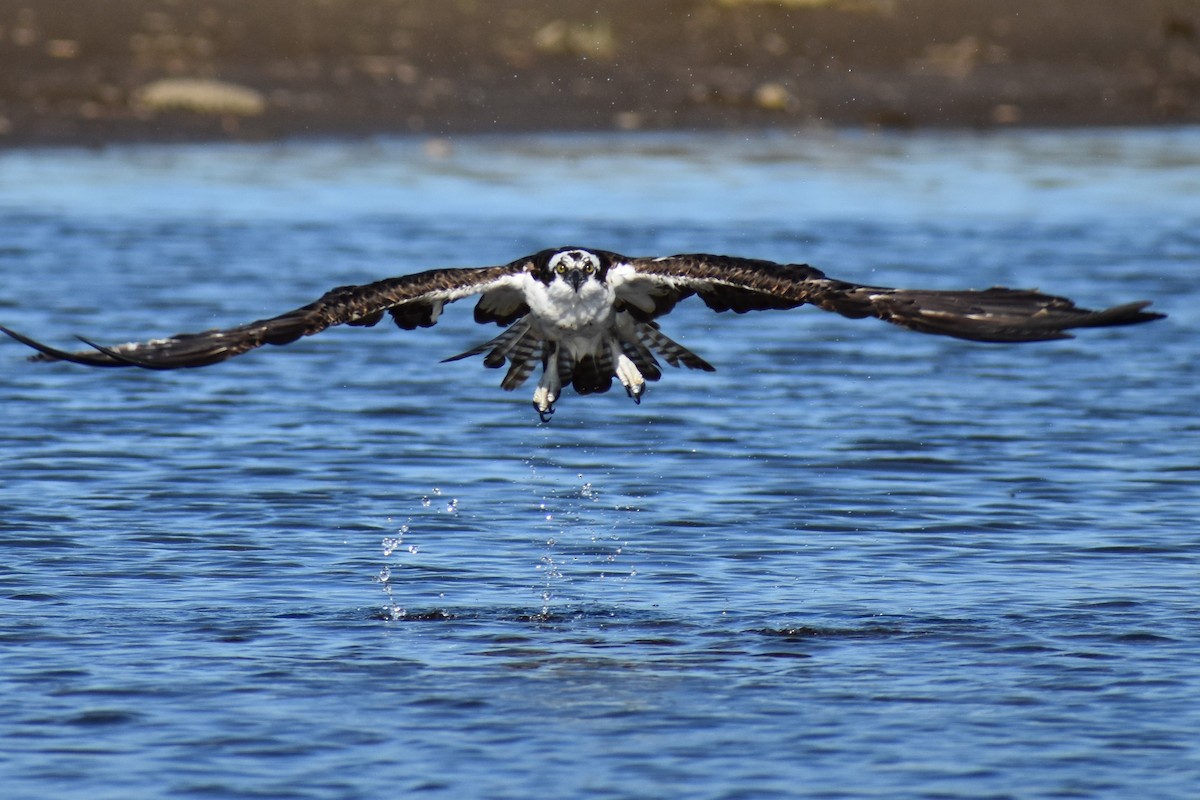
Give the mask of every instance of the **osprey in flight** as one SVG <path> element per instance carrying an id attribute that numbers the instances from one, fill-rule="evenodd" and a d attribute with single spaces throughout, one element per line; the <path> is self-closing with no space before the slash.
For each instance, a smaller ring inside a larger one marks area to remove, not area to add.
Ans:
<path id="1" fill-rule="evenodd" d="M 715 312 L 790 309 L 808 303 L 853 319 L 871 316 L 917 331 L 986 342 L 1018 342 L 1068 338 L 1067 329 L 1144 323 L 1165 316 L 1143 310 L 1149 302 L 1134 302 L 1099 311 L 1078 308 L 1067 298 L 999 287 L 978 291 L 909 290 L 867 286 L 833 279 L 811 266 L 736 257 L 700 254 L 632 258 L 608 251 L 571 247 L 545 250 L 501 266 L 437 269 L 360 285 L 335 288 L 312 303 L 281 315 L 239 326 L 106 347 L 81 338 L 91 349 L 71 352 L 58 350 L 3 327 L 0 331 L 40 352 L 31 361 L 66 361 L 96 367 L 138 367 L 157 370 L 208 366 L 266 344 L 283 345 L 335 325 L 374 326 L 387 314 L 405 330 L 435 325 L 447 303 L 478 294 L 474 320 L 505 326 L 498 336 L 447 361 L 483 354 L 485 367 L 509 366 L 500 386 L 507 391 L 522 385 L 540 363 L 542 371 L 532 402 L 543 421 L 548 421 L 564 385 L 571 384 L 579 395 L 606 392 L 615 377 L 634 401 L 639 403 L 648 382 L 661 378 L 660 357 L 671 365 L 713 371 L 709 363 L 661 332 L 656 320 L 694 294 Z"/>

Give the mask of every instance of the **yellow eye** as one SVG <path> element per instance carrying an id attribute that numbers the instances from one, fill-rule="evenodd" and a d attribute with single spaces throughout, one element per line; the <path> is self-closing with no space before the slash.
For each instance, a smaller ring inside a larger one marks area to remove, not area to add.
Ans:
<path id="1" fill-rule="evenodd" d="M 585 267 L 585 273 L 590 274 L 594 271 L 594 267 L 590 264 Z"/>
<path id="2" fill-rule="evenodd" d="M 560 262 L 555 270 L 559 273 L 562 274 L 566 272 L 566 265 Z"/>

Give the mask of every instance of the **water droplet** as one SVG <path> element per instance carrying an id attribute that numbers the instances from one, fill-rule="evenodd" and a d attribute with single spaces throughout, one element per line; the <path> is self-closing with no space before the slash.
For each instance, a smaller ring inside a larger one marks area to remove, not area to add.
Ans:
<path id="1" fill-rule="evenodd" d="M 382 608 L 383 613 L 388 620 L 396 620 L 403 619 L 406 615 L 406 610 L 398 606 L 393 603 Z"/>

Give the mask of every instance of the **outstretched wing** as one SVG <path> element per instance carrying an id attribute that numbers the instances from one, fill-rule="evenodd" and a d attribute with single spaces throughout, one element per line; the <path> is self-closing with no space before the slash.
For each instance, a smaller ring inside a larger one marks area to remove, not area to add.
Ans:
<path id="1" fill-rule="evenodd" d="M 504 266 L 473 268 L 439 269 L 362 285 L 337 287 L 312 303 L 283 314 L 228 329 L 217 329 L 107 347 L 79 337 L 93 349 L 69 352 L 54 348 L 1 326 L 1 332 L 39 351 L 33 360 L 60 360 L 100 367 L 136 366 L 151 369 L 172 369 L 207 366 L 230 358 L 266 344 L 284 345 L 336 325 L 373 326 L 388 313 L 400 328 L 411 329 L 435 324 L 445 304 L 478 293 L 495 300 L 490 304 L 481 301 L 480 307 L 495 307 L 507 312 L 523 295 L 521 289 L 534 265 L 526 258 Z"/>
<path id="2" fill-rule="evenodd" d="M 807 303 L 852 318 L 875 317 L 916 331 L 984 342 L 1018 342 L 1070 338 L 1067 329 L 1135 324 L 1162 318 L 1163 314 L 1145 311 L 1148 301 L 1129 303 L 1098 311 L 1078 307 L 1069 299 L 1033 291 L 995 287 L 984 290 L 919 290 L 866 286 L 829 278 L 819 270 L 806 265 L 702 254 L 686 254 L 657 258 L 633 258 L 618 262 L 609 269 L 608 280 L 631 315 L 649 320 L 669 311 L 679 301 L 695 293 L 714 311 L 746 311 L 791 308 Z"/>

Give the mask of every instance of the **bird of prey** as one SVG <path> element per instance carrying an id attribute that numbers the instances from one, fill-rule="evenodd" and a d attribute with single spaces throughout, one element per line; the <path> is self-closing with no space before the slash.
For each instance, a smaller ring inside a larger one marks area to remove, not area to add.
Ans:
<path id="1" fill-rule="evenodd" d="M 1067 329 L 1142 324 L 1165 316 L 1144 310 L 1148 302 L 1133 302 L 1098 311 L 1079 308 L 1071 300 L 1032 291 L 997 287 L 979 291 L 897 289 L 862 285 L 830 278 L 812 266 L 730 256 L 687 254 L 659 257 L 629 257 L 605 250 L 569 247 L 544 250 L 500 266 L 436 269 L 361 285 L 337 287 L 310 304 L 280 315 L 234 327 L 107 346 L 79 337 L 91 349 L 69 352 L 53 348 L 4 327 L 0 331 L 38 351 L 31 361 L 66 361 L 95 367 L 136 367 L 157 370 L 209 366 L 266 344 L 284 345 L 335 325 L 375 326 L 386 312 L 401 329 L 434 326 L 447 304 L 476 294 L 475 321 L 503 326 L 501 334 L 446 361 L 482 354 L 485 367 L 508 367 L 500 387 L 510 391 L 523 384 L 540 363 L 542 370 L 532 401 L 543 422 L 548 421 L 566 384 L 582 395 L 608 391 L 615 377 L 635 403 L 641 401 L 647 382 L 661 378 L 660 358 L 670 365 L 712 371 L 710 363 L 662 333 L 656 320 L 694 294 L 715 312 L 789 309 L 808 304 L 852 318 L 874 317 L 916 331 L 984 342 L 1021 342 L 1068 338 Z"/>

